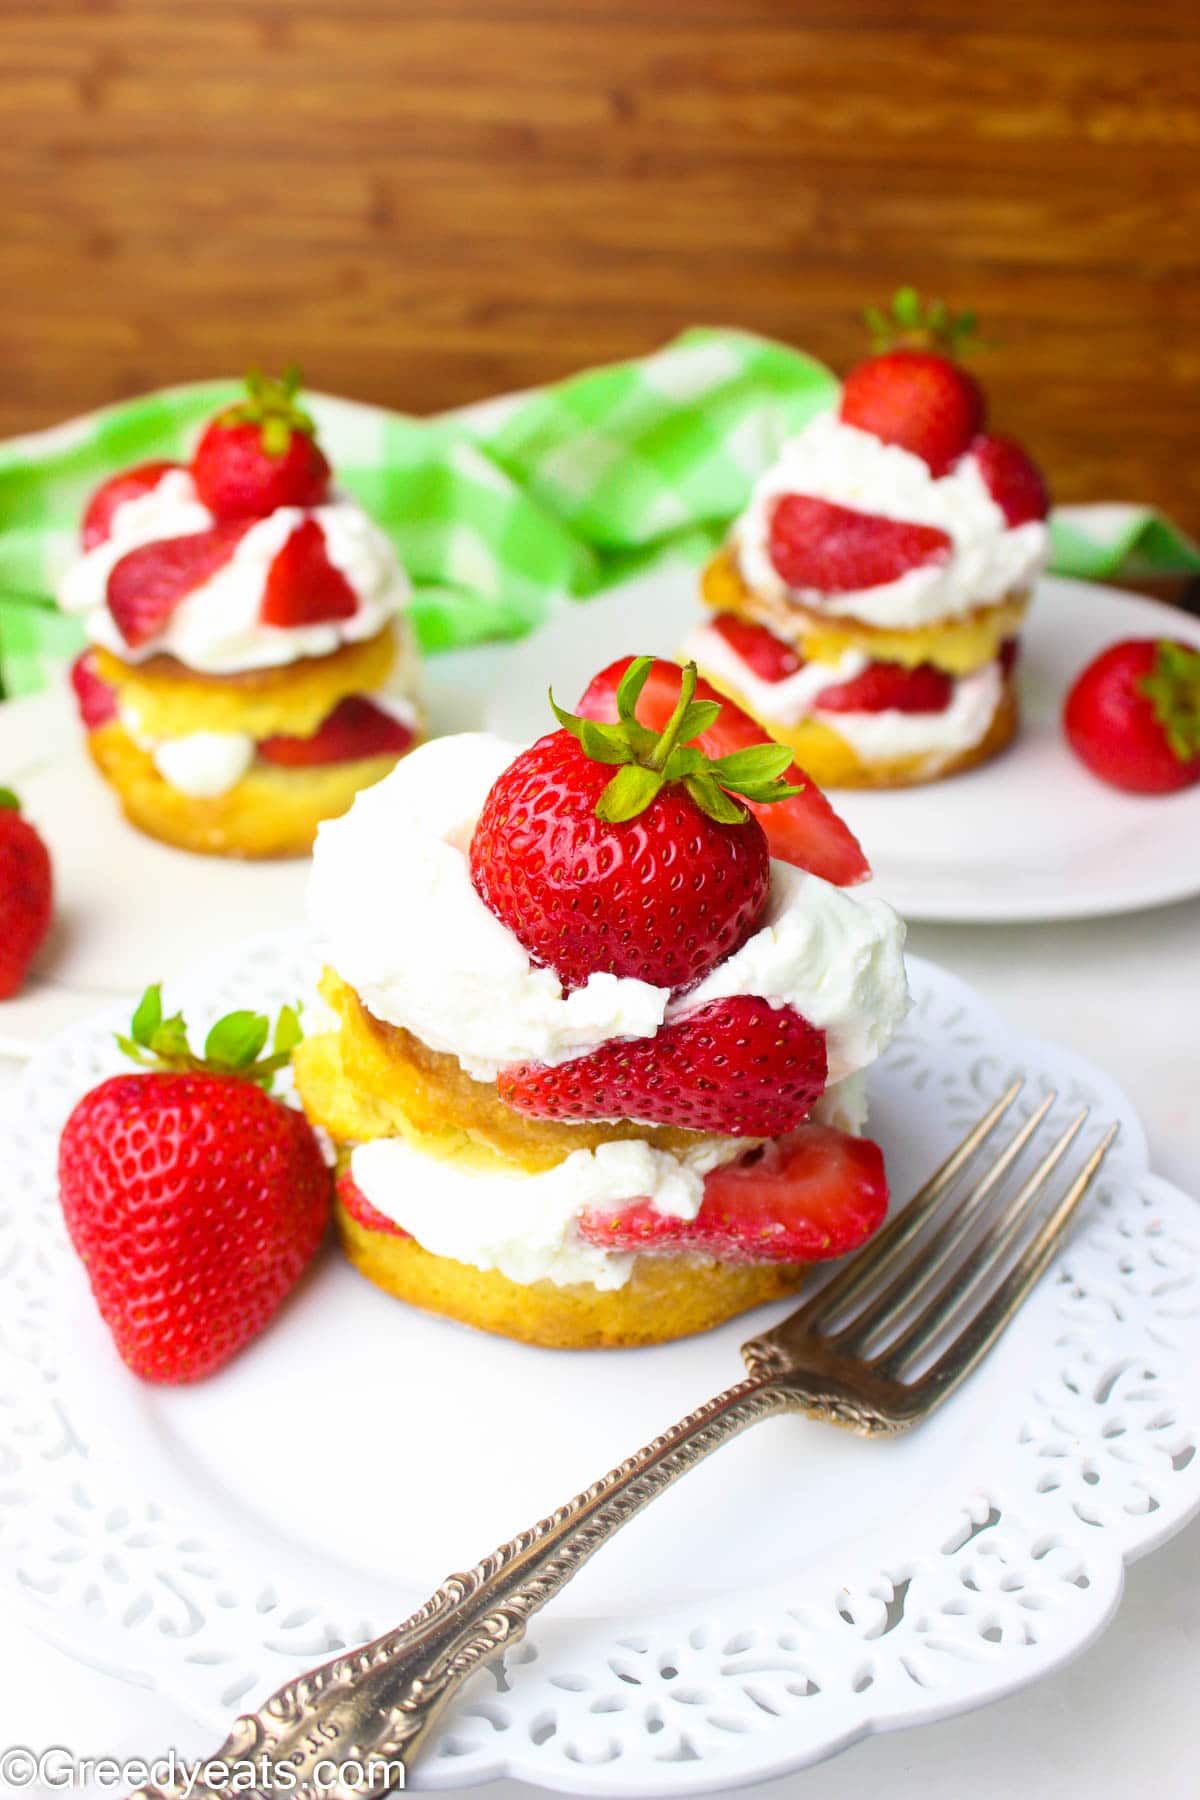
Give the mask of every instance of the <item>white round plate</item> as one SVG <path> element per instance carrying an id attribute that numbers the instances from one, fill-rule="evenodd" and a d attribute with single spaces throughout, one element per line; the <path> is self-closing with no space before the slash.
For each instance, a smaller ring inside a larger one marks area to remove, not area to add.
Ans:
<path id="1" fill-rule="evenodd" d="M 0 704 L 0 785 L 13 786 L 52 850 L 55 876 L 55 923 L 19 996 L 0 1004 L 0 1055 L 23 1056 L 68 1024 L 88 1015 L 102 999 L 140 992 L 149 980 L 174 973 L 239 936 L 292 926 L 302 917 L 308 858 L 258 863 L 194 855 L 149 839 L 122 819 L 116 800 L 87 757 L 73 701 L 63 685 L 58 691 Z M 424 684 L 432 730 L 444 732 L 476 728 L 508 646 L 489 646 L 429 659 Z"/>
<path id="2" fill-rule="evenodd" d="M 534 1626 L 503 1669 L 478 1675 L 413 1775 L 413 1786 L 456 1789 L 508 1773 L 556 1790 L 611 1796 L 721 1792 L 816 1761 L 867 1732 L 944 1717 L 1036 1680 L 1085 1646 L 1117 1607 L 1124 1563 L 1159 1544 L 1200 1507 L 1200 1251 L 1194 1202 L 1149 1173 L 1142 1127 L 1114 1083 L 1065 1050 L 1015 1036 L 970 989 L 932 965 L 913 961 L 914 1013 L 871 1078 L 872 1119 L 898 1195 L 908 1194 L 1017 1069 L 1028 1074 L 1030 1097 L 1056 1085 L 1064 1109 L 1089 1100 L 1095 1123 L 1117 1117 L 1123 1131 L 1075 1238 L 982 1368 L 926 1426 L 893 1440 L 868 1441 L 795 1417 L 768 1422 L 727 1447 L 629 1525 Z M 165 1693 L 221 1741 L 231 1721 L 301 1668 L 399 1621 L 445 1577 L 526 1526 L 742 1372 L 737 1345 L 786 1305 L 682 1343 L 634 1352 L 553 1353 L 483 1336 L 401 1306 L 362 1281 L 329 1250 L 266 1333 L 220 1376 L 179 1391 L 141 1386 L 119 1363 L 62 1232 L 53 1179 L 57 1133 L 73 1100 L 115 1066 L 111 1016 L 73 1027 L 33 1059 L 7 1106 L 0 1198 L 0 1567 L 35 1625 L 89 1664 Z M 295 936 L 242 945 L 170 992 L 200 1024 L 229 1002 L 274 1006 L 309 975 L 304 944 Z"/>
<path id="3" fill-rule="evenodd" d="M 1170 635 L 1200 646 L 1200 620 L 1173 608 L 1110 588 L 1047 576 L 1041 583 L 1022 638 L 1020 677 L 1023 706 L 1022 732 L 1011 750 L 983 768 L 939 783 L 894 792 L 834 792 L 833 800 L 864 846 L 885 898 L 912 919 L 1004 922 L 1105 915 L 1173 901 L 1200 891 L 1200 786 L 1166 798 L 1122 795 L 1090 776 L 1065 745 L 1058 722 L 1062 701 L 1074 677 L 1099 650 L 1122 637 Z M 574 705 L 592 674 L 629 651 L 673 656 L 700 615 L 696 569 L 676 562 L 583 605 L 561 609 L 545 628 L 516 648 L 484 716 L 488 729 L 524 743 L 553 725 L 544 695 L 552 683 L 560 704 Z"/>

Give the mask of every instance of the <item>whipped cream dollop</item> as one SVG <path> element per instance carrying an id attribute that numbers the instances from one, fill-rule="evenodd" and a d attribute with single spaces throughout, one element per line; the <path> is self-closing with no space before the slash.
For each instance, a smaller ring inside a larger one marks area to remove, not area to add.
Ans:
<path id="1" fill-rule="evenodd" d="M 757 593 L 769 599 L 788 600 L 833 617 L 848 616 L 882 628 L 909 629 L 959 615 L 1027 589 L 1047 562 L 1049 529 L 1040 519 L 1011 528 L 986 486 L 976 458 L 968 452 L 948 474 L 936 479 L 922 458 L 846 423 L 833 412 L 820 415 L 783 446 L 775 464 L 761 477 L 732 537 L 743 580 Z M 832 593 L 814 589 L 790 589 L 773 565 L 768 544 L 775 501 L 786 494 L 798 494 L 884 517 L 939 528 L 952 540 L 946 561 L 911 569 L 892 582 L 860 590 Z"/>
<path id="2" fill-rule="evenodd" d="M 950 702 L 942 711 L 911 713 L 895 709 L 855 712 L 822 710 L 821 695 L 826 688 L 855 678 L 867 669 L 871 660 L 861 651 L 849 650 L 833 663 L 810 662 L 778 682 L 765 681 L 748 666 L 720 633 L 705 625 L 689 635 L 684 648 L 704 673 L 740 694 L 753 713 L 766 724 L 789 729 L 814 718 L 840 735 L 863 761 L 874 762 L 928 754 L 961 754 L 983 742 L 1004 693 L 1004 676 L 998 659 L 967 675 L 954 679 Z"/>
<path id="3" fill-rule="evenodd" d="M 375 637 L 407 602 L 411 589 L 391 543 L 355 501 L 341 494 L 313 509 L 281 507 L 249 528 L 224 566 L 179 601 L 159 635 L 133 649 L 126 643 L 107 606 L 107 582 L 114 565 L 132 550 L 150 542 L 189 535 L 210 529 L 216 520 L 199 499 L 189 471 L 173 468 L 148 492 L 122 503 L 112 514 L 109 537 L 70 566 L 57 594 L 64 611 L 82 616 L 89 640 L 131 664 L 165 652 L 199 673 L 224 674 L 284 665 L 303 658 L 329 655 L 343 644 Z M 309 517 L 322 527 L 327 557 L 351 586 L 359 604 L 348 618 L 295 627 L 264 625 L 259 615 L 270 565 L 295 528 Z"/>
<path id="4" fill-rule="evenodd" d="M 490 912 L 471 884 L 466 846 L 488 790 L 520 748 L 486 734 L 466 734 L 433 741 L 411 754 L 383 781 L 358 796 L 348 814 L 319 828 L 308 892 L 309 916 L 323 956 L 380 1020 L 408 1029 L 434 1050 L 453 1055 L 474 1079 L 491 1082 L 508 1063 L 560 1063 L 613 1039 L 652 1037 L 663 1021 L 732 994 L 754 994 L 792 1008 L 825 1032 L 831 1084 L 865 1066 L 882 1051 L 905 1014 L 908 996 L 902 953 L 904 926 L 890 907 L 869 892 L 842 889 L 788 865 L 772 862 L 769 898 L 759 930 L 687 994 L 674 1000 L 669 990 L 635 978 L 594 973 L 583 986 L 565 993 L 554 971 L 534 965 L 516 937 Z"/>

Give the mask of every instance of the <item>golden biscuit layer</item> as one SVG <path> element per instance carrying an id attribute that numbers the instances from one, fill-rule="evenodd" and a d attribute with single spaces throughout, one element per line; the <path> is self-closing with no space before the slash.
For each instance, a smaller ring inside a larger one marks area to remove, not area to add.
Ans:
<path id="1" fill-rule="evenodd" d="M 966 615 L 910 630 L 890 630 L 847 617 L 832 618 L 787 599 L 761 597 L 745 583 L 732 548 L 726 545 L 711 560 L 703 573 L 701 589 L 704 602 L 718 612 L 729 612 L 762 625 L 795 648 L 805 660 L 834 663 L 852 649 L 875 659 L 913 667 L 928 662 L 954 676 L 967 675 L 995 660 L 1004 641 L 1018 635 L 1031 599 L 1027 592 L 1014 593 L 997 603 L 979 607 Z"/>
<path id="2" fill-rule="evenodd" d="M 627 1122 L 574 1124 L 526 1117 L 503 1103 L 494 1084 L 473 1080 L 453 1056 L 433 1051 L 410 1033 L 373 1018 L 354 991 L 331 970 L 324 971 L 319 992 L 339 1017 L 340 1030 L 306 1037 L 292 1060 L 297 1088 L 308 1115 L 340 1143 L 368 1141 L 381 1136 L 403 1136 L 427 1154 L 485 1171 L 513 1165 L 532 1175 L 554 1167 L 574 1151 L 632 1137 L 677 1154 L 712 1139 L 709 1134 Z"/>
<path id="3" fill-rule="evenodd" d="M 156 655 L 139 664 L 126 663 L 102 648 L 96 652 L 96 672 L 118 691 L 118 703 L 135 712 L 139 734 L 152 739 L 176 737 L 199 731 L 242 733 L 260 740 L 273 735 L 311 736 L 344 697 L 369 694 L 384 687 L 400 655 L 399 627 L 390 624 L 372 638 L 344 646 L 324 657 L 306 658 L 281 666 L 218 675 L 193 672 L 171 656 Z"/>
<path id="4" fill-rule="evenodd" d="M 682 1256 L 637 1255 L 628 1282 L 620 1288 L 601 1291 L 588 1284 L 560 1286 L 546 1280 L 527 1285 L 424 1250 L 415 1240 L 365 1228 L 338 1204 L 335 1213 L 340 1240 L 350 1262 L 375 1285 L 410 1304 L 485 1330 L 538 1346 L 569 1349 L 633 1347 L 661 1343 L 707 1330 L 753 1307 L 795 1292 L 807 1273 L 803 1264 L 752 1265 L 728 1264 Z"/>
<path id="5" fill-rule="evenodd" d="M 395 766 L 396 756 L 389 755 L 305 768 L 285 768 L 258 760 L 232 789 L 214 798 L 197 798 L 181 792 L 162 777 L 148 752 L 139 747 L 116 720 L 88 733 L 88 749 L 98 769 L 116 791 L 126 818 L 148 835 L 184 850 L 250 859 L 274 859 L 309 854 L 320 820 L 339 816 L 347 810 L 358 792 L 384 777 Z"/>

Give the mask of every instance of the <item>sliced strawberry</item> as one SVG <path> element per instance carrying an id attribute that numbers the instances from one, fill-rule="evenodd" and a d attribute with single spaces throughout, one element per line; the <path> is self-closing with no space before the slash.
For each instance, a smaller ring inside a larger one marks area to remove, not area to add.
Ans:
<path id="1" fill-rule="evenodd" d="M 945 563 L 953 546 L 949 535 L 938 528 L 871 514 L 803 495 L 785 495 L 776 504 L 771 519 L 769 553 L 773 566 L 790 587 L 832 594 L 866 589 L 890 583 L 912 569 Z"/>
<path id="2" fill-rule="evenodd" d="M 866 360 L 851 371 L 844 383 L 840 406 L 842 421 L 923 458 L 936 478 L 948 472 L 984 428 L 986 405 L 981 389 L 969 374 L 946 356 L 924 349 L 900 348 Z"/>
<path id="3" fill-rule="evenodd" d="M 350 1170 L 346 1169 L 338 1178 L 336 1184 L 337 1197 L 344 1211 L 354 1220 L 366 1229 L 403 1238 L 412 1236 L 394 1221 L 374 1207 L 361 1192 L 354 1180 Z"/>
<path id="4" fill-rule="evenodd" d="M 115 689 L 96 672 L 96 653 L 92 650 L 85 650 L 71 663 L 70 680 L 76 697 L 81 720 L 88 731 L 96 730 L 117 716 L 117 701 Z"/>
<path id="5" fill-rule="evenodd" d="M 906 713 L 940 713 L 949 706 L 954 692 L 954 678 L 929 663 L 910 669 L 898 664 L 880 661 L 872 663 L 857 677 L 821 690 L 816 702 L 818 710 L 839 713 L 898 711 Z"/>
<path id="6" fill-rule="evenodd" d="M 258 742 L 258 753 L 264 760 L 285 767 L 311 767 L 391 754 L 399 756 L 411 747 L 416 735 L 412 727 L 375 705 L 366 696 L 345 697 L 332 711 L 314 734 L 307 738 L 277 735 Z"/>
<path id="7" fill-rule="evenodd" d="M 228 563 L 251 522 L 218 525 L 199 533 L 147 543 L 127 553 L 112 567 L 107 584 L 107 601 L 111 616 L 131 649 L 146 644 L 161 632 L 177 606 L 187 595 L 204 584 Z"/>
<path id="8" fill-rule="evenodd" d="M 123 471 L 102 484 L 93 494 L 85 511 L 81 527 L 83 550 L 89 551 L 109 538 L 113 515 L 120 506 L 131 500 L 143 497 L 154 489 L 166 474 L 183 466 L 171 461 L 160 460 L 146 462 Z"/>
<path id="9" fill-rule="evenodd" d="M 315 519 L 306 519 L 295 528 L 271 563 L 260 608 L 260 618 L 264 624 L 290 628 L 349 618 L 358 610 L 358 597 L 344 575 L 329 561 L 323 529 Z"/>
<path id="10" fill-rule="evenodd" d="M 840 886 L 850 886 L 870 876 L 870 868 L 858 842 L 813 781 L 793 764 L 784 775 L 787 782 L 804 782 L 801 794 L 766 805 L 744 802 L 763 825 L 771 855 Z M 768 732 L 739 707 L 701 679 L 697 686 L 695 699 L 720 702 L 721 711 L 715 723 L 695 740 L 705 754 L 716 757 L 769 740 Z M 654 664 L 637 705 L 637 717 L 652 730 L 662 731 L 673 711 L 680 691 L 680 665 L 659 659 Z M 592 680 L 579 703 L 578 713 L 598 721 L 611 723 L 617 719 L 616 691 L 632 657 L 619 658 Z"/>
<path id="11" fill-rule="evenodd" d="M 710 622 L 711 628 L 719 634 L 739 658 L 762 680 L 773 683 L 781 681 L 803 667 L 803 660 L 791 646 L 777 637 L 764 626 L 730 613 L 719 613 Z"/>
<path id="12" fill-rule="evenodd" d="M 1032 460 L 1015 441 L 1004 437 L 987 435 L 976 438 L 970 448 L 989 493 L 1001 509 L 1009 526 L 1015 527 L 1027 522 L 1046 519 L 1050 509 L 1050 498 L 1043 476 Z"/>
<path id="13" fill-rule="evenodd" d="M 826 1087 L 827 1067 L 824 1035 L 789 1007 L 775 1008 L 758 996 L 738 995 L 712 1002 L 662 1026 L 652 1039 L 610 1041 L 596 1050 L 557 1065 L 519 1064 L 500 1071 L 499 1096 L 515 1110 L 536 1117 L 585 1121 L 625 1119 L 738 1136 L 775 1136 L 797 1126 Z"/>
<path id="14" fill-rule="evenodd" d="M 700 1210 L 691 1221 L 661 1213 L 646 1199 L 609 1212 L 591 1210 L 580 1215 L 579 1231 L 587 1241 L 607 1250 L 705 1254 L 724 1262 L 808 1262 L 840 1256 L 855 1249 L 876 1231 L 887 1213 L 888 1190 L 882 1153 L 876 1143 L 816 1124 L 806 1124 L 790 1134 L 708 1174 Z"/>

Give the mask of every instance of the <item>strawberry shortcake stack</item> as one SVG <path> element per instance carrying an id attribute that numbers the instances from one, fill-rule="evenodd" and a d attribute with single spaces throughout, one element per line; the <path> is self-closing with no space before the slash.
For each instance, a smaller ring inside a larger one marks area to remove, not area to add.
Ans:
<path id="1" fill-rule="evenodd" d="M 72 678 L 92 757 L 117 792 L 128 819 L 150 835 L 189 850 L 246 858 L 306 854 L 321 820 L 344 812 L 357 792 L 385 775 L 419 737 L 413 641 L 404 613 L 410 587 L 390 542 L 355 501 L 335 489 L 310 416 L 296 404 L 297 374 L 291 370 L 280 382 L 252 374 L 246 398 L 209 422 L 188 465 L 158 461 L 135 466 L 111 478 L 93 495 L 82 521 L 82 553 L 60 584 L 60 605 L 83 618 L 90 646 L 74 664 Z"/>
<path id="2" fill-rule="evenodd" d="M 696 1332 L 797 1287 L 809 1263 L 850 1252 L 877 1228 L 887 1208 L 882 1152 L 865 1135 L 864 1071 L 888 1043 L 907 1007 L 900 920 L 879 898 L 853 891 L 868 869 L 856 842 L 820 794 L 738 709 L 674 664 L 624 658 L 592 683 L 576 715 L 555 708 L 560 727 L 526 750 L 482 734 L 446 738 L 423 747 L 317 836 L 309 908 L 326 971 L 293 1066 L 306 1112 L 339 1146 L 338 1223 L 346 1255 L 373 1283 L 410 1303 L 513 1338 L 558 1347 L 644 1345 Z"/>
<path id="3" fill-rule="evenodd" d="M 911 293 L 898 297 L 901 342 L 850 371 L 837 411 L 821 415 L 784 446 L 704 575 L 703 596 L 715 615 L 689 638 L 685 650 L 720 689 L 740 700 L 822 785 L 893 788 L 935 779 L 979 764 L 1008 744 L 1018 726 L 1014 666 L 1019 631 L 1048 550 L 1047 491 L 1039 471 L 1015 441 L 987 432 L 985 398 L 977 383 L 938 343 L 961 341 L 961 324 L 936 307 L 922 316 Z"/>

